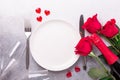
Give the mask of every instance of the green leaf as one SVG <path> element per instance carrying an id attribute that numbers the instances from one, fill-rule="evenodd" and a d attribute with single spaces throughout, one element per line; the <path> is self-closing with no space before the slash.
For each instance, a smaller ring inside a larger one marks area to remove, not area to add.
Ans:
<path id="1" fill-rule="evenodd" d="M 113 78 L 112 78 L 108 76 L 100 79 L 98 80 L 113 80 Z"/>
<path id="2" fill-rule="evenodd" d="M 119 50 L 120 50 L 120 32 L 112 38 L 108 40 Z"/>
<path id="3" fill-rule="evenodd" d="M 94 67 L 94 68 L 89 69 L 88 74 L 91 78 L 95 79 L 102 78 L 106 76 L 107 76 L 107 74 L 103 69 Z"/>

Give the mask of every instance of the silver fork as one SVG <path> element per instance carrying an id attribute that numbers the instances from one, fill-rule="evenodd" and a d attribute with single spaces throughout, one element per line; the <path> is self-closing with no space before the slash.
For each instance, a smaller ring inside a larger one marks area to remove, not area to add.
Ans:
<path id="1" fill-rule="evenodd" d="M 23 25 L 26 27 L 24 29 L 26 37 L 27 37 L 26 44 L 26 69 L 29 69 L 29 62 L 30 64 L 29 59 L 29 54 L 30 56 L 29 47 L 29 38 L 31 34 L 31 30 L 32 31 L 30 23 L 28 23 L 27 19 L 25 22 L 26 25 Z M 28 26 L 28 24 L 29 24 L 29 25 Z"/>

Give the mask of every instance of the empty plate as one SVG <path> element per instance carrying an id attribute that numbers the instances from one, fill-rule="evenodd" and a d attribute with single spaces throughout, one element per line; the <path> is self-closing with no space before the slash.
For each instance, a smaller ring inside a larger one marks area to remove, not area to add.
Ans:
<path id="1" fill-rule="evenodd" d="M 74 53 L 75 47 L 78 42 L 80 39 L 79 33 L 76 31 L 75 31 L 74 27 L 70 24 L 64 21 L 58 20 L 53 20 L 46 22 L 41 25 L 37 30 L 33 32 L 30 38 L 30 50 L 33 57 L 36 62 L 42 67 L 49 70 L 54 71 L 60 71 L 66 69 L 70 67 L 78 60 L 79 56 Z"/>

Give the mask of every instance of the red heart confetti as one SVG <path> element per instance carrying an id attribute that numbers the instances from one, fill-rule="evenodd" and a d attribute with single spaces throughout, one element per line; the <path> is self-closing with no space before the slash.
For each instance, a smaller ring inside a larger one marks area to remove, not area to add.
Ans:
<path id="1" fill-rule="evenodd" d="M 35 11 L 37 11 L 35 12 L 40 14 L 41 12 L 41 8 L 37 8 Z"/>
<path id="2" fill-rule="evenodd" d="M 80 72 L 80 70 L 79 66 L 76 66 L 75 68 L 75 72 Z"/>
<path id="3" fill-rule="evenodd" d="M 72 73 L 70 71 L 66 73 L 66 77 L 68 78 L 72 77 Z"/>
<path id="4" fill-rule="evenodd" d="M 38 22 L 41 22 L 42 20 L 42 16 L 40 16 L 36 18 Z"/>
<path id="5" fill-rule="evenodd" d="M 44 12 L 46 16 L 50 15 L 50 11 L 49 10 L 45 10 Z"/>

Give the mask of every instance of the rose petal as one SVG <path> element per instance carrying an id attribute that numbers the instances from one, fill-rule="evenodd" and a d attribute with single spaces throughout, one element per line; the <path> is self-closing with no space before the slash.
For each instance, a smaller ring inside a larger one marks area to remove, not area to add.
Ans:
<path id="1" fill-rule="evenodd" d="M 44 12 L 46 16 L 50 15 L 50 11 L 49 10 L 45 10 Z"/>
<path id="2" fill-rule="evenodd" d="M 37 8 L 35 11 L 35 12 L 40 14 L 41 12 L 41 8 Z"/>
<path id="3" fill-rule="evenodd" d="M 97 18 L 97 14 L 96 13 L 93 17 L 89 17 L 82 27 L 88 31 L 88 32 L 92 33 L 96 33 L 100 31 L 101 29 L 101 24 Z"/>
<path id="4" fill-rule="evenodd" d="M 112 19 L 108 21 L 107 20 L 106 24 L 105 24 L 100 32 L 100 33 L 109 38 L 111 38 L 118 34 L 119 33 L 119 29 L 117 27 L 115 23 L 116 22 L 115 19 Z"/>
<path id="5" fill-rule="evenodd" d="M 72 77 L 72 73 L 69 71 L 68 73 L 67 71 L 66 77 L 68 78 Z"/>
<path id="6" fill-rule="evenodd" d="M 80 40 L 78 43 L 75 47 L 75 53 L 83 56 L 87 56 L 92 50 L 92 45 L 90 41 L 89 37 L 85 37 L 81 39 Z"/>
<path id="7" fill-rule="evenodd" d="M 36 18 L 38 22 L 41 22 L 42 20 L 42 16 L 40 16 Z"/>
<path id="8" fill-rule="evenodd" d="M 81 67 L 77 66 L 73 69 L 75 69 L 75 72 L 80 72 L 80 68 Z"/>

